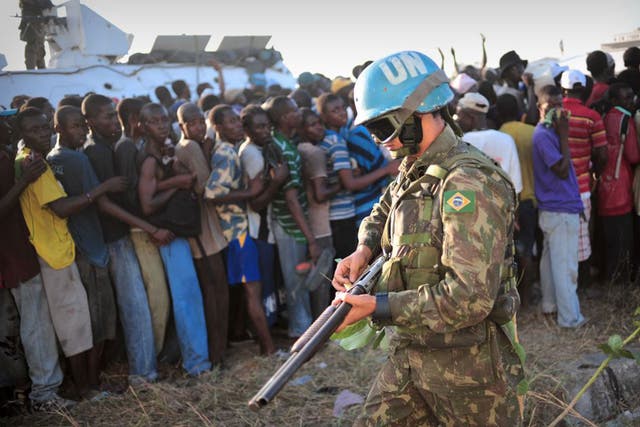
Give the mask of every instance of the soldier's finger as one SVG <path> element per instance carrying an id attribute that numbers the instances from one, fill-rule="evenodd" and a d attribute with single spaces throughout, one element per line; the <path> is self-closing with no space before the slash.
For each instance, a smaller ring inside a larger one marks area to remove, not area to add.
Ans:
<path id="1" fill-rule="evenodd" d="M 345 291 L 346 289 L 344 285 L 338 282 L 337 278 L 335 276 L 334 279 L 332 281 L 332 286 L 338 291 Z"/>

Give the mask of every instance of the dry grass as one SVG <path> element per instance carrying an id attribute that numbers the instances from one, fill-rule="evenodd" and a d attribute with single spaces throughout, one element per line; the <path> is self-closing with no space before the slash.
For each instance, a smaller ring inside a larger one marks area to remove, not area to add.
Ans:
<path id="1" fill-rule="evenodd" d="M 554 319 L 544 315 L 536 308 L 522 310 L 518 320 L 520 339 L 527 352 L 527 366 L 531 383 L 531 391 L 528 396 L 525 411 L 526 425 L 535 426 L 545 426 L 557 416 L 571 399 L 563 385 L 562 378 L 564 364 L 575 360 L 586 354 L 599 352 L 598 345 L 605 343 L 611 335 L 616 334 L 626 337 L 635 329 L 632 320 L 633 313 L 640 304 L 640 287 L 609 286 L 596 298 L 587 298 L 580 294 L 581 310 L 589 322 L 577 330 L 562 329 L 557 326 Z"/>
<path id="2" fill-rule="evenodd" d="M 94 426 L 133 425 L 137 426 L 156 425 L 170 425 L 175 426 L 198 425 L 217 426 L 350 425 L 358 412 L 358 407 L 351 408 L 345 412 L 342 418 L 334 418 L 332 414 L 335 397 L 341 390 L 346 389 L 364 396 L 377 368 L 384 358 L 384 353 L 376 351 L 346 352 L 332 343 L 328 345 L 300 370 L 296 378 L 311 374 L 312 380 L 302 385 L 287 385 L 274 401 L 257 413 L 248 409 L 247 402 L 283 361 L 273 357 L 262 357 L 254 355 L 258 349 L 256 344 L 248 343 L 235 346 L 230 349 L 227 369 L 222 371 L 215 370 L 195 379 L 183 376 L 178 368 L 170 366 L 161 366 L 162 381 L 134 389 L 130 387 L 123 395 L 111 397 L 98 402 L 82 402 L 67 413 L 36 414 L 20 418 L 16 417 L 7 420 L 13 425 L 45 426 L 58 425 L 90 425 Z M 109 368 L 107 380 L 111 382 L 122 382 L 125 376 L 114 371 L 122 371 L 123 365 Z"/>
<path id="3" fill-rule="evenodd" d="M 136 389 L 129 388 L 124 394 L 107 398 L 98 402 L 82 402 L 69 412 L 37 414 L 0 420 L 0 424 L 39 426 L 78 425 L 105 426 L 119 425 L 136 426 L 161 425 L 184 426 L 190 425 L 223 426 L 330 426 L 351 425 L 359 410 L 359 406 L 348 408 L 340 419 L 332 415 L 336 395 L 345 388 L 364 397 L 384 357 L 384 353 L 372 350 L 347 352 L 332 344 L 328 345 L 298 372 L 297 378 L 311 374 L 312 380 L 302 385 L 287 385 L 274 401 L 256 414 L 247 408 L 247 402 L 282 362 L 275 357 L 257 357 L 257 344 L 247 343 L 230 348 L 227 370 L 208 373 L 196 379 L 184 377 L 179 368 L 172 366 L 161 366 L 162 381 Z M 567 401 L 557 368 L 561 362 L 573 360 L 583 354 L 596 352 L 598 344 L 605 342 L 611 334 L 615 333 L 625 336 L 632 330 L 631 314 L 640 304 L 640 289 L 611 288 L 599 299 L 581 299 L 584 314 L 590 319 L 588 324 L 576 331 L 560 329 L 553 322 L 533 309 L 522 310 L 519 320 L 520 338 L 528 353 L 528 368 L 532 383 L 525 410 L 526 426 L 545 426 L 558 413 Z M 125 383 L 124 366 L 116 365 L 109 368 L 106 379 L 113 383 Z"/>

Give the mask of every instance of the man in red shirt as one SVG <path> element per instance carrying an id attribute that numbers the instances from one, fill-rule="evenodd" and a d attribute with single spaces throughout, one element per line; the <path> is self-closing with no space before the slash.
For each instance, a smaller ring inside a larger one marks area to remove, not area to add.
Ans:
<path id="1" fill-rule="evenodd" d="M 589 260 L 591 253 L 591 245 L 589 233 L 589 225 L 591 210 L 591 200 L 592 172 L 599 173 L 607 162 L 607 139 L 602 119 L 597 112 L 585 106 L 583 102 L 585 97 L 586 77 L 581 71 L 572 69 L 564 71 L 560 81 L 564 94 L 563 104 L 565 109 L 571 113 L 569 120 L 569 149 L 572 162 L 577 178 L 581 197 L 584 207 L 583 213 L 580 217 L 578 262 L 579 260 L 579 276 L 578 281 L 580 288 L 589 286 L 590 271 Z"/>
<path id="2" fill-rule="evenodd" d="M 605 277 L 607 281 L 618 281 L 626 285 L 629 279 L 629 264 L 631 260 L 633 240 L 633 220 L 632 216 L 633 204 L 632 193 L 633 167 L 640 162 L 640 150 L 632 111 L 634 110 L 634 93 L 630 85 L 626 83 L 614 83 L 609 88 L 609 99 L 613 106 L 604 117 L 604 123 L 607 134 L 608 146 L 608 160 L 599 180 L 598 195 L 598 215 L 601 217 L 605 244 L 604 252 L 605 256 Z"/>

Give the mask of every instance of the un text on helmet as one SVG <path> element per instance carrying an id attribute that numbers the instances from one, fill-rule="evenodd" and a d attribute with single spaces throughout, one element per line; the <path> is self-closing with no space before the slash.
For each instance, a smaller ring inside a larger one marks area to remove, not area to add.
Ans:
<path id="1" fill-rule="evenodd" d="M 386 61 L 380 64 L 380 69 L 390 84 L 397 85 L 405 81 L 409 76 L 413 78 L 419 75 L 427 74 L 427 66 L 417 54 L 413 52 L 404 52 L 396 56 L 392 57 Z M 390 64 L 395 70 L 395 72 L 390 69 Z"/>

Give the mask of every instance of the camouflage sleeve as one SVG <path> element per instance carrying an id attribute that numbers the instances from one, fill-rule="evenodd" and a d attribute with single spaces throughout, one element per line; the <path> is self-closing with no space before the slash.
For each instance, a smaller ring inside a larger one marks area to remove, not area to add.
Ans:
<path id="1" fill-rule="evenodd" d="M 392 320 L 392 324 L 411 327 L 425 327 L 436 333 L 450 332 L 479 323 L 488 316 L 491 311 L 499 289 L 503 262 L 509 233 L 510 219 L 513 215 L 513 198 L 508 185 L 495 171 L 490 175 L 476 168 L 461 166 L 452 171 L 443 184 L 441 207 L 443 226 L 443 235 L 441 263 L 446 273 L 444 279 L 435 285 L 424 284 L 413 290 L 390 293 L 388 297 Z"/>
<path id="2" fill-rule="evenodd" d="M 358 235 L 358 245 L 364 245 L 371 249 L 375 253 L 380 246 L 382 234 L 392 202 L 391 191 L 392 184 L 386 187 L 386 189 L 379 201 L 374 205 L 371 214 L 363 220 L 359 228 Z"/>

